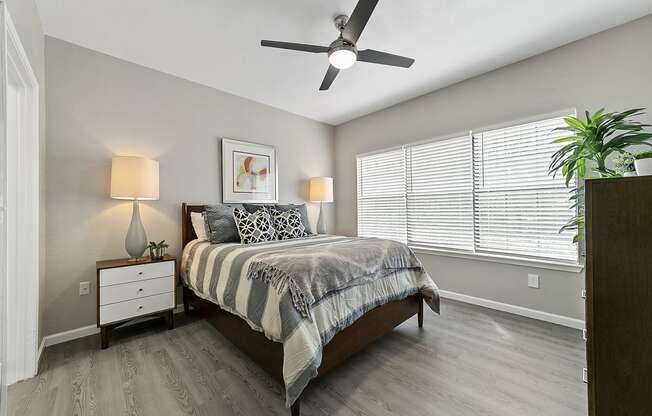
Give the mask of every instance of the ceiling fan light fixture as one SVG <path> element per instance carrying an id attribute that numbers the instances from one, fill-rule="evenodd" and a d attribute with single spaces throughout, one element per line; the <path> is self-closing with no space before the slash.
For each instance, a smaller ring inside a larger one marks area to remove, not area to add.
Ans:
<path id="1" fill-rule="evenodd" d="M 357 59 L 357 52 L 355 47 L 342 42 L 338 45 L 331 48 L 329 52 L 329 61 L 331 65 L 339 69 L 345 69 L 349 68 L 354 65 Z"/>
<path id="2" fill-rule="evenodd" d="M 358 0 L 351 16 L 339 15 L 335 17 L 334 22 L 336 29 L 340 32 L 338 38 L 327 47 L 318 45 L 267 40 L 261 40 L 261 46 L 282 49 L 306 52 L 316 54 L 328 53 L 329 67 L 318 90 L 323 91 L 328 90 L 340 71 L 351 67 L 358 61 L 387 66 L 407 68 L 411 67 L 415 59 L 371 49 L 366 49 L 358 52 L 356 45 L 379 0 Z"/>

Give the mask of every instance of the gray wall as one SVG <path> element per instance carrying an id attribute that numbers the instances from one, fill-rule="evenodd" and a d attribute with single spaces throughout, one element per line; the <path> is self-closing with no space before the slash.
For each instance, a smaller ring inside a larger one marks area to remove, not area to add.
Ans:
<path id="1" fill-rule="evenodd" d="M 430 138 L 434 138 L 575 107 L 581 114 L 586 109 L 595 110 L 603 106 L 611 110 L 623 110 L 640 106 L 652 109 L 652 15 L 543 54 L 341 125 L 336 128 L 336 216 L 338 233 L 353 235 L 356 231 L 356 171 L 355 158 L 357 154 Z M 562 272 L 432 255 L 421 255 L 422 259 L 437 283 L 443 289 L 583 320 L 583 303 L 578 296 L 583 284 L 583 274 Z M 538 273 L 541 277 L 541 289 L 527 288 L 527 273 Z M 652 122 L 648 114 L 646 122 Z"/>
<path id="2" fill-rule="evenodd" d="M 180 252 L 180 202 L 219 202 L 221 198 L 221 166 L 218 147 L 219 137 L 250 140 L 275 145 L 278 150 L 279 176 L 279 197 L 281 202 L 302 202 L 305 197 L 305 181 L 312 176 L 332 176 L 334 169 L 334 131 L 333 127 L 120 60 L 55 39 L 46 37 L 48 136 L 47 169 L 47 269 L 45 333 L 51 334 L 95 323 L 95 283 L 90 296 L 78 297 L 79 281 L 95 281 L 95 260 L 125 257 L 124 238 L 131 216 L 131 202 L 109 199 L 110 160 L 113 155 L 137 155 L 157 159 L 160 163 L 160 200 L 141 204 L 142 217 L 149 239 L 170 241 L 172 255 Z M 333 224 L 333 205 L 327 207 L 329 223 Z M 315 222 L 316 206 L 309 204 Z"/>
<path id="3" fill-rule="evenodd" d="M 8 9 L 34 72 L 38 80 L 40 88 L 40 192 L 40 235 L 41 255 L 39 259 L 40 264 L 39 305 L 39 343 L 43 336 L 43 327 L 45 288 L 45 223 L 46 219 L 45 196 L 45 158 L 46 148 L 45 135 L 46 117 L 45 94 L 46 89 L 45 82 L 45 57 L 44 53 L 45 43 L 42 27 L 36 5 L 34 0 L 5 0 Z"/>

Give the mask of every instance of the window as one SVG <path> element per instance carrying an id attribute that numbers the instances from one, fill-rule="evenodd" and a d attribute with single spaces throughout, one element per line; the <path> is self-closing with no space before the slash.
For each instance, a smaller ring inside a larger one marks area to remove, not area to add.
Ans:
<path id="1" fill-rule="evenodd" d="M 572 241 L 573 233 L 559 233 L 559 229 L 574 215 L 562 174 L 554 178 L 547 173 L 551 156 L 561 145 L 551 143 L 554 139 L 567 136 L 564 132 L 552 132 L 556 128 L 565 125 L 561 117 L 517 126 L 484 132 L 473 136 L 474 160 L 474 223 L 475 251 L 553 259 L 571 262 L 577 262 L 578 252 Z"/>
<path id="2" fill-rule="evenodd" d="M 397 239 L 416 248 L 455 251 L 462 253 L 493 255 L 577 264 L 578 250 L 572 241 L 573 232 L 557 232 L 574 214 L 562 176 L 553 178 L 547 174 L 551 155 L 561 146 L 550 142 L 564 134 L 552 131 L 557 127 L 564 126 L 563 118 L 557 117 L 520 125 L 470 134 L 466 136 L 409 145 L 388 151 L 358 157 L 358 235 Z"/>
<path id="3" fill-rule="evenodd" d="M 406 180 L 406 171 L 405 150 L 401 148 L 357 159 L 358 183 L 358 236 L 373 236 L 407 242 L 406 209 L 406 196 L 405 192 Z"/>
<path id="4" fill-rule="evenodd" d="M 473 250 L 473 187 L 471 142 L 467 136 L 411 146 L 407 148 L 408 183 L 407 192 L 408 209 L 407 222 L 408 241 L 414 246 L 438 248 L 448 248 L 464 250 Z"/>

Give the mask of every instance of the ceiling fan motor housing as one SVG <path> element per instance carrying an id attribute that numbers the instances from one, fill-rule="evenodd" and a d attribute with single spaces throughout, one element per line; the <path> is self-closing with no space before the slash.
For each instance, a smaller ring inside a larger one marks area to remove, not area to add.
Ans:
<path id="1" fill-rule="evenodd" d="M 336 27 L 338 31 L 342 32 L 344 29 L 349 19 L 350 18 L 346 15 L 342 14 L 335 17 L 334 20 L 335 27 Z"/>

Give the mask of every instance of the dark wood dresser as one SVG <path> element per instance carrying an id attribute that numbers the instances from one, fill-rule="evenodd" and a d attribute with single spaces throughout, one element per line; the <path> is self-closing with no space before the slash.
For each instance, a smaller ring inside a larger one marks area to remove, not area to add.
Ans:
<path id="1" fill-rule="evenodd" d="M 587 252 L 586 277 L 587 370 L 589 414 L 593 416 L 617 416 L 652 415 L 652 176 L 626 178 L 589 180 L 586 184 L 586 246 Z"/>

